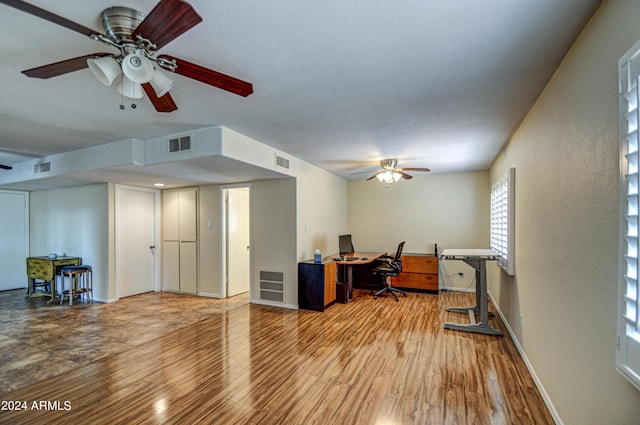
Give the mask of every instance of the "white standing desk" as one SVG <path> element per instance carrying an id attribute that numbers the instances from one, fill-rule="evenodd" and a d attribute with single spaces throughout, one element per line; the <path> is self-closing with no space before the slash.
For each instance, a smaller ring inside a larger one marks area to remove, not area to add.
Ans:
<path id="1" fill-rule="evenodd" d="M 471 324 L 460 324 L 445 321 L 444 328 L 448 329 L 502 336 L 504 333 L 488 324 L 488 317 L 495 314 L 488 311 L 486 272 L 486 261 L 495 261 L 500 257 L 497 253 L 490 249 L 445 249 L 441 254 L 441 260 L 460 260 L 468 264 L 476 270 L 476 305 L 468 307 L 449 307 L 446 311 L 468 313 Z M 476 313 L 480 313 L 480 322 L 476 321 Z"/>

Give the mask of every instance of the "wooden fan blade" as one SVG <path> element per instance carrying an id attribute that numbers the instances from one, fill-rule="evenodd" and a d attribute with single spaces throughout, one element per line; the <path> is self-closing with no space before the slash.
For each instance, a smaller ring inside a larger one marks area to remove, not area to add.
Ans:
<path id="1" fill-rule="evenodd" d="M 369 170 L 367 171 L 362 171 L 358 172 L 350 173 L 350 175 L 354 175 L 361 174 L 370 173 L 376 170 Z M 379 170 L 376 172 L 380 172 L 385 170 Z"/>
<path id="2" fill-rule="evenodd" d="M 153 42 L 159 49 L 167 44 L 202 21 L 202 19 L 192 7 L 184 1 L 180 0 L 161 0 L 132 33 L 132 39 L 135 41 L 138 35 Z"/>
<path id="3" fill-rule="evenodd" d="M 170 61 L 175 61 L 177 66 L 175 73 L 182 75 L 227 91 L 245 97 L 253 93 L 253 89 L 252 84 L 244 81 L 192 63 L 178 58 L 163 55 L 158 58 Z"/>
<path id="4" fill-rule="evenodd" d="M 57 76 L 87 68 L 87 59 L 97 58 L 107 56 L 112 56 L 111 53 L 100 52 L 87 55 L 66 60 L 26 70 L 22 71 L 22 73 L 29 77 L 34 78 L 46 79 Z"/>
<path id="5" fill-rule="evenodd" d="M 376 178 L 377 174 L 375 174 L 370 177 L 365 180 L 367 181 L 372 180 L 372 179 Z"/>
<path id="6" fill-rule="evenodd" d="M 430 169 L 428 168 L 406 168 L 404 167 L 396 170 L 405 171 L 424 172 L 430 172 Z"/>
<path id="7" fill-rule="evenodd" d="M 169 93 L 167 93 L 161 97 L 157 96 L 153 88 L 150 83 L 146 83 L 142 85 L 142 86 L 149 99 L 154 106 L 156 111 L 169 113 L 178 109 L 173 99 Z"/>
<path id="8" fill-rule="evenodd" d="M 411 179 L 414 177 L 398 169 L 395 170 L 395 171 L 401 174 L 402 178 L 405 179 Z"/>
<path id="9" fill-rule="evenodd" d="M 1 164 L 0 165 L 0 169 L 11 170 L 13 167 Z"/>
<path id="10" fill-rule="evenodd" d="M 100 32 L 76 23 L 58 15 L 25 2 L 17 0 L 0 0 L 1 3 L 38 17 L 84 35 L 88 36 L 101 34 Z"/>

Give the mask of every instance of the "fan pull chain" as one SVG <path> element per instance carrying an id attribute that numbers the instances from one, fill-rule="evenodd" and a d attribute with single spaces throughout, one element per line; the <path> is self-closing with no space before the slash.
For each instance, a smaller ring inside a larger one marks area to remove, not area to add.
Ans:
<path id="1" fill-rule="evenodd" d="M 124 104 L 124 86 L 123 82 L 124 76 L 121 75 L 120 80 L 120 85 L 121 89 L 120 91 L 121 97 L 121 101 L 119 107 L 121 110 L 125 110 L 126 108 Z M 131 106 L 132 109 L 136 109 L 137 107 L 136 103 L 132 103 Z M 135 89 L 132 85 L 132 100 L 135 93 Z"/>

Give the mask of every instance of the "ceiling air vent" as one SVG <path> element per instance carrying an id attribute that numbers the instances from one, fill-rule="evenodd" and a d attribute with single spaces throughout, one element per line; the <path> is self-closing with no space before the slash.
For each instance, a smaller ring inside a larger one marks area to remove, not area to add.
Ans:
<path id="1" fill-rule="evenodd" d="M 168 144 L 168 152 L 173 153 L 191 150 L 191 136 L 182 136 L 184 137 L 169 139 Z"/>
<path id="2" fill-rule="evenodd" d="M 45 162 L 43 163 L 39 163 L 34 165 L 34 173 L 36 173 L 49 172 L 51 163 L 49 162 Z"/>
<path id="3" fill-rule="evenodd" d="M 280 156 L 279 157 L 276 153 L 275 160 L 276 158 L 275 165 L 278 167 L 282 168 L 289 169 L 289 160 Z"/>

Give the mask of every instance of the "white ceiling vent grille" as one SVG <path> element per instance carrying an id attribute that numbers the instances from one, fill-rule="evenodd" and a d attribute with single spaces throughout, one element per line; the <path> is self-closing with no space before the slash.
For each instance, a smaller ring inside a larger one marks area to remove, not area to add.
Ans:
<path id="1" fill-rule="evenodd" d="M 34 173 L 36 173 L 49 172 L 50 170 L 51 163 L 49 162 L 45 162 L 43 163 L 39 163 L 34 165 Z"/>
<path id="2" fill-rule="evenodd" d="M 289 160 L 276 154 L 275 157 L 275 165 L 278 167 L 282 168 L 289 169 Z"/>
<path id="3" fill-rule="evenodd" d="M 168 144 L 168 152 L 173 153 L 185 151 L 191 151 L 191 136 L 184 136 L 177 138 L 169 139 Z"/>
<path id="4" fill-rule="evenodd" d="M 285 275 L 283 271 L 263 270 L 259 270 L 260 300 L 273 301 L 282 303 L 284 300 L 284 283 Z"/>

